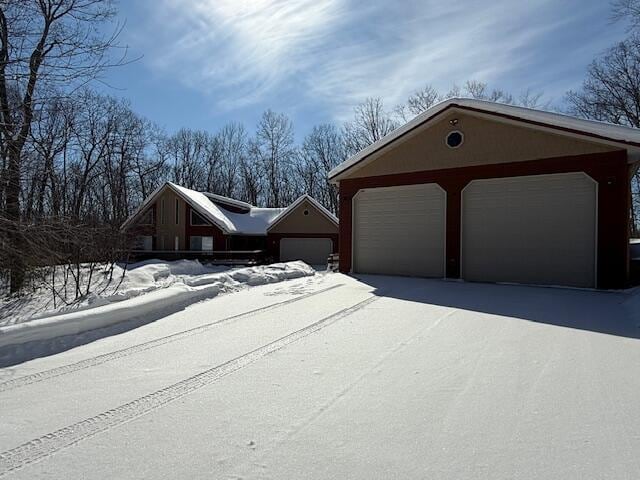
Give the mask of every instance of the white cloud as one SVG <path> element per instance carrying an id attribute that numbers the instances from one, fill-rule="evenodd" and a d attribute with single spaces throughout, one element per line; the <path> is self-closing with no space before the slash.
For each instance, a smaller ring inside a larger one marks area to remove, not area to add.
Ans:
<path id="1" fill-rule="evenodd" d="M 231 107 L 257 101 L 273 89 L 290 78 L 311 68 L 314 59 L 310 55 L 322 46 L 322 42 L 340 23 L 342 5 L 340 0 L 165 0 L 160 9 L 161 20 L 155 22 L 171 26 L 171 32 L 178 40 L 156 57 L 155 66 L 168 72 L 178 66 L 180 80 L 197 89 L 212 92 L 226 91 L 229 96 L 219 100 L 219 104 Z"/>
<path id="2" fill-rule="evenodd" d="M 305 103 L 321 104 L 339 120 L 351 114 L 353 106 L 368 96 L 381 96 L 390 106 L 402 101 L 415 89 L 430 83 L 442 90 L 471 78 L 497 83 L 515 71 L 521 73 L 540 63 L 540 45 L 583 15 L 588 8 L 563 13 L 555 0 L 530 0 L 523 2 L 492 0 L 481 6 L 477 0 L 446 2 L 439 0 L 372 1 L 338 0 L 162 0 L 155 4 L 155 12 L 148 25 L 148 55 L 154 68 L 171 78 L 209 96 L 218 109 L 228 110 L 267 103 L 282 109 Z M 579 6 L 581 1 L 575 0 L 571 8 Z"/>

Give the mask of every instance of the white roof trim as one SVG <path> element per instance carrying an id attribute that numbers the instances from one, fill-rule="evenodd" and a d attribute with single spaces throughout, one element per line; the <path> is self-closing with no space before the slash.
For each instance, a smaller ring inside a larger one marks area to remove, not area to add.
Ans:
<path id="1" fill-rule="evenodd" d="M 636 153 L 640 150 L 640 129 L 590 120 L 581 119 L 563 114 L 467 98 L 451 98 L 432 107 L 379 140 L 370 145 L 337 166 L 329 172 L 328 177 L 331 181 L 336 182 L 340 180 L 339 176 L 369 156 L 385 147 L 404 135 L 429 121 L 448 108 L 474 109 L 490 114 L 496 114 L 510 116 L 515 123 L 519 120 L 543 124 L 556 129 L 561 134 L 583 136 L 586 140 L 598 143 L 616 144 Z M 567 132 L 562 130 L 571 130 Z"/>
<path id="2" fill-rule="evenodd" d="M 267 229 L 267 232 L 273 228 L 276 225 L 282 221 L 306 200 L 310 203 L 331 222 L 338 226 L 339 224 L 338 218 L 330 212 L 319 202 L 308 194 L 304 194 L 297 199 L 273 220 Z"/>

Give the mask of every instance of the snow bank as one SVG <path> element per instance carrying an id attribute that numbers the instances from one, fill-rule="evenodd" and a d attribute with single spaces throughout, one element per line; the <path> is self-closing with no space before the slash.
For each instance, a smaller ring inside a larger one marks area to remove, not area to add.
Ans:
<path id="1" fill-rule="evenodd" d="M 0 348 L 23 343 L 41 341 L 69 335 L 76 335 L 92 330 L 103 328 L 134 319 L 153 319 L 177 304 L 183 307 L 194 302 L 215 297 L 220 293 L 234 291 L 251 286 L 277 282 L 316 274 L 312 268 L 303 262 L 292 262 L 236 269 L 218 273 L 208 273 L 201 275 L 192 275 L 196 271 L 208 271 L 198 262 L 185 262 L 175 265 L 167 265 L 167 263 L 149 263 L 153 268 L 143 268 L 138 272 L 134 269 L 129 274 L 131 283 L 141 288 L 127 290 L 122 294 L 128 297 L 115 302 L 113 298 L 99 300 L 103 304 L 66 313 L 51 315 L 25 322 L 0 327 Z M 178 273 L 185 275 L 180 282 L 175 282 L 163 288 L 156 288 L 143 294 L 145 287 L 150 289 L 160 281 Z"/>

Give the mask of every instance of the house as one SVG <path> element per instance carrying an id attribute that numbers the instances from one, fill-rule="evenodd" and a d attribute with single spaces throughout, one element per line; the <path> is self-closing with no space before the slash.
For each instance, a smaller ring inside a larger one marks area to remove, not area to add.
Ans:
<path id="1" fill-rule="evenodd" d="M 210 259 L 268 259 L 278 261 L 303 260 L 311 264 L 326 264 L 329 255 L 338 251 L 338 219 L 317 201 L 308 195 L 303 195 L 286 208 L 259 208 L 244 202 L 214 194 L 196 191 L 168 182 L 154 191 L 124 223 L 121 228 L 132 232 L 137 238 L 136 250 L 139 256 L 172 258 L 195 257 Z"/>
<path id="2" fill-rule="evenodd" d="M 438 104 L 336 167 L 329 174 L 330 181 L 339 185 L 340 207 L 340 269 L 344 272 L 404 275 L 482 281 L 606 288 L 620 288 L 626 285 L 629 267 L 630 179 L 640 158 L 640 130 L 519 107 L 469 99 L 451 99 Z"/>

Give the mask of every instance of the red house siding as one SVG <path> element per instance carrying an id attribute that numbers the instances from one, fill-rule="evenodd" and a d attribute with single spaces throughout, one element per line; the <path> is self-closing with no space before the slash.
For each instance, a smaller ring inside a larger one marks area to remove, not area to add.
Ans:
<path id="1" fill-rule="evenodd" d="M 189 250 L 191 236 L 212 236 L 214 245 L 213 246 L 214 250 L 227 250 L 227 238 L 223 233 L 221 229 L 214 225 L 196 226 L 191 225 L 191 206 L 186 203 L 185 232 L 185 249 Z"/>
<path id="2" fill-rule="evenodd" d="M 472 180 L 518 176 L 576 172 L 584 172 L 598 182 L 598 287 L 603 288 L 620 288 L 625 286 L 628 276 L 629 261 L 628 256 L 629 226 L 629 193 L 630 173 L 625 150 L 613 152 L 536 160 L 531 161 L 407 173 L 340 180 L 340 270 L 345 273 L 351 272 L 352 246 L 352 198 L 360 189 L 390 186 L 429 183 L 438 183 L 447 193 L 446 257 L 447 261 L 446 274 L 448 278 L 460 278 L 461 194 L 463 188 Z"/>

